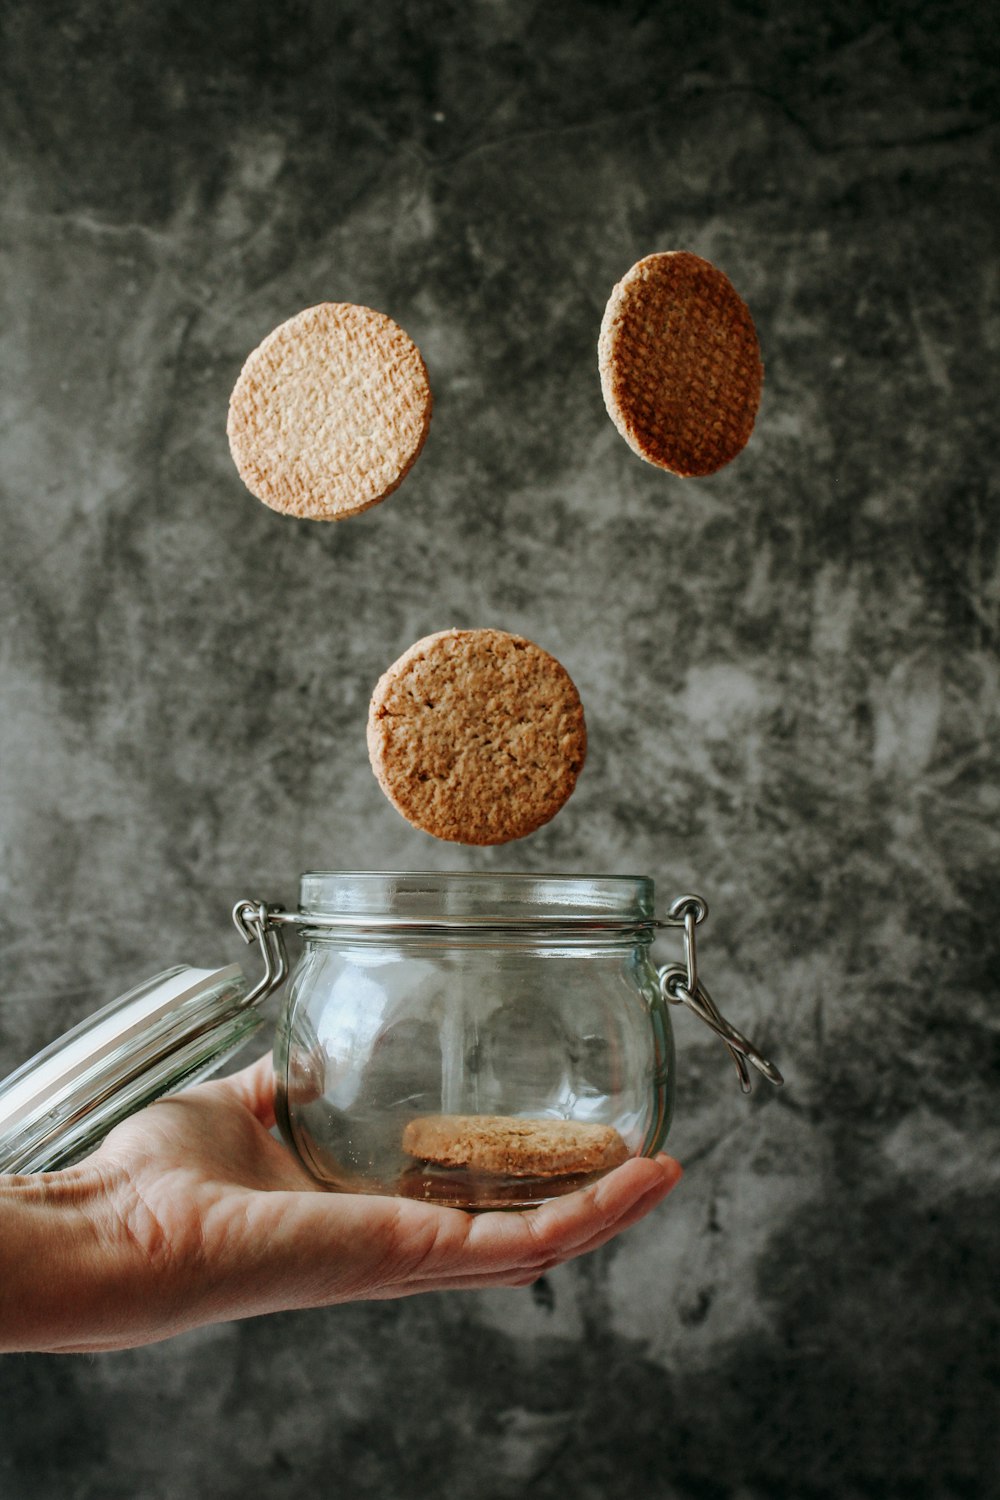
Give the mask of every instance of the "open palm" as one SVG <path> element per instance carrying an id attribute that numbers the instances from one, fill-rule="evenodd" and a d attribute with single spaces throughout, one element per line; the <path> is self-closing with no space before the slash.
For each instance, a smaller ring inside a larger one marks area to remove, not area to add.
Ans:
<path id="1" fill-rule="evenodd" d="M 63 1348 L 110 1348 L 156 1341 L 193 1326 L 279 1310 L 448 1289 L 528 1285 L 553 1265 L 596 1248 L 650 1211 L 677 1182 L 681 1169 L 668 1157 L 631 1160 L 589 1187 L 529 1211 L 475 1214 L 405 1199 L 329 1192 L 314 1182 L 269 1131 L 274 1122 L 273 1075 L 268 1057 L 229 1078 L 204 1084 L 151 1106 L 116 1128 L 92 1157 L 76 1169 L 101 1185 L 92 1217 L 118 1268 L 106 1287 L 96 1326 Z"/>

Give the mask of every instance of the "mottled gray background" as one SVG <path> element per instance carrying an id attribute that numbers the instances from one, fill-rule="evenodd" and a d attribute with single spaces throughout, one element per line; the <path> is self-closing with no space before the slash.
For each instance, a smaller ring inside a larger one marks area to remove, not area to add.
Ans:
<path id="1" fill-rule="evenodd" d="M 997 10 L 976 0 L 594 4 L 575 0 L 164 3 L 4 0 L 3 349 L 0 1066 L 7 1068 L 109 996 L 172 961 L 220 964 L 244 956 L 227 914 L 241 894 L 291 901 L 308 866 L 602 870 L 654 874 L 662 897 L 693 886 L 712 902 L 702 965 L 716 997 L 783 1065 L 788 1087 L 741 1099 L 725 1052 L 691 1017 L 678 1018 L 682 1087 L 672 1145 L 688 1173 L 672 1200 L 623 1240 L 530 1291 L 460 1294 L 244 1322 L 101 1358 L 9 1357 L 0 1362 L 0 1492 L 5 1500 L 333 1495 L 475 1500 L 980 1500 L 996 1493 L 997 1329 L 998 626 L 1000 622 L 994 361 L 1000 341 L 996 216 Z M 526 633 L 567 663 L 588 707 L 591 758 L 572 802 L 535 838 L 497 851 L 462 851 L 411 831 L 382 797 L 365 759 L 364 712 L 375 677 L 415 637 L 440 627 L 490 624 Z M 248 496 L 231 465 L 224 432 L 228 395 L 245 355 L 277 322 L 319 299 L 364 302 L 394 315 L 424 350 L 437 402 L 428 446 L 403 488 L 384 505 L 336 527 L 284 520 Z M 596 370 L 596 334 L 610 286 L 641 254 L 675 247 L 699 252 L 725 269 L 756 315 L 768 373 L 760 418 L 746 453 L 710 481 L 678 481 L 638 462 L 605 417 Z"/>

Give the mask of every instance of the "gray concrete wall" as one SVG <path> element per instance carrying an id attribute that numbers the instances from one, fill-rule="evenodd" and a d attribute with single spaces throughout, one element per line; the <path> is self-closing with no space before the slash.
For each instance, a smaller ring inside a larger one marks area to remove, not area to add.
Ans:
<path id="1" fill-rule="evenodd" d="M 998 692 L 996 13 L 986 3 L 485 3 L 8 3 L 2 66 L 5 167 L 3 362 L 0 1066 L 7 1068 L 118 990 L 169 962 L 224 963 L 243 956 L 227 913 L 241 894 L 291 901 L 308 866 L 601 870 L 653 874 L 663 897 L 694 887 L 712 902 L 702 965 L 715 996 L 783 1065 L 788 1087 L 742 1100 L 724 1051 L 691 1017 L 677 1021 L 682 1084 L 672 1145 L 688 1172 L 672 1200 L 625 1239 L 530 1291 L 451 1295 L 248 1322 L 105 1358 L 8 1357 L 0 1363 L 0 1494 L 8 1500 L 345 1495 L 356 1499 L 979 1500 L 996 1493 Z M 526 633 L 566 662 L 588 707 L 590 762 L 568 807 L 533 839 L 490 852 L 440 846 L 404 824 L 367 768 L 363 718 L 374 679 L 419 634 L 485 623 Z M 425 352 L 437 401 L 429 443 L 405 486 L 381 507 L 336 527 L 282 520 L 245 493 L 227 454 L 225 405 L 244 356 L 273 325 L 316 300 L 361 301 L 394 315 Z M 687 247 L 722 266 L 754 310 L 768 372 L 751 447 L 714 479 L 680 482 L 635 460 L 603 412 L 594 348 L 609 288 L 642 253 Z"/>

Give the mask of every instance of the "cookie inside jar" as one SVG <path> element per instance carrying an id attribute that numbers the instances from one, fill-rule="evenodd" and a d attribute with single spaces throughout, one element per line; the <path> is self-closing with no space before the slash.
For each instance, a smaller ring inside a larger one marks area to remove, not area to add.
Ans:
<path id="1" fill-rule="evenodd" d="M 512 1207 L 569 1192 L 590 1182 L 627 1160 L 630 1154 L 626 1141 L 613 1126 L 588 1122 L 548 1118 L 528 1118 L 517 1116 L 441 1114 L 414 1117 L 402 1131 L 402 1150 L 413 1163 L 400 1175 L 399 1190 L 403 1195 L 439 1203 L 484 1208 Z"/>

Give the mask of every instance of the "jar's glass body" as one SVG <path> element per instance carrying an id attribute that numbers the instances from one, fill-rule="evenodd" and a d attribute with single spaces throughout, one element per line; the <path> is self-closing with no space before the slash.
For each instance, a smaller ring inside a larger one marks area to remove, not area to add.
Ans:
<path id="1" fill-rule="evenodd" d="M 477 875 L 337 875 L 303 876 L 300 912 L 345 924 L 304 930 L 304 953 L 295 970 L 274 1046 L 279 1124 L 286 1139 L 315 1178 L 340 1190 L 410 1196 L 463 1207 L 528 1206 L 597 1178 L 627 1156 L 654 1153 L 665 1139 L 673 1100 L 674 1062 L 670 1022 L 649 955 L 653 892 L 649 880 Z"/>

